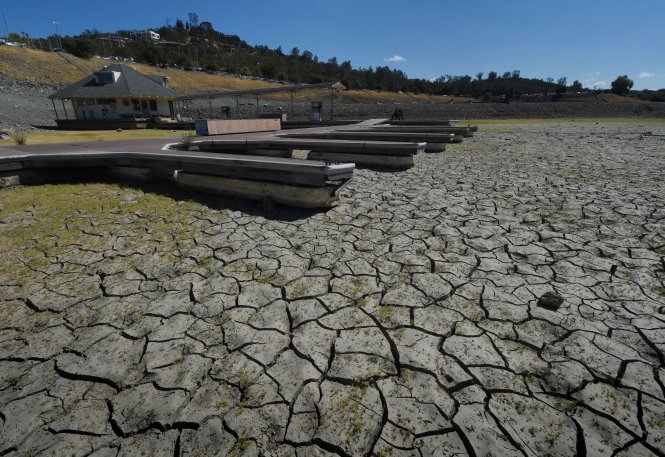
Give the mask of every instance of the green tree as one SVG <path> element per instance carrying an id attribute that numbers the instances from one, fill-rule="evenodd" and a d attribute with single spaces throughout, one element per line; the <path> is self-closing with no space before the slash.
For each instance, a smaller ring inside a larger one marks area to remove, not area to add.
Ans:
<path id="1" fill-rule="evenodd" d="M 153 65 L 158 65 L 160 62 L 164 64 L 165 59 L 163 53 L 160 49 L 153 46 L 146 46 L 141 55 L 141 56 L 144 61 Z"/>
<path id="2" fill-rule="evenodd" d="M 611 84 L 611 92 L 615 94 L 622 95 L 627 95 L 632 87 L 633 87 L 634 83 L 631 79 L 629 79 L 627 75 L 623 75 L 617 77 Z"/>
<path id="3" fill-rule="evenodd" d="M 91 39 L 72 37 L 73 38 L 67 37 L 62 39 L 63 48 L 69 53 L 75 56 L 85 59 L 90 59 L 98 51 L 96 42 Z"/>

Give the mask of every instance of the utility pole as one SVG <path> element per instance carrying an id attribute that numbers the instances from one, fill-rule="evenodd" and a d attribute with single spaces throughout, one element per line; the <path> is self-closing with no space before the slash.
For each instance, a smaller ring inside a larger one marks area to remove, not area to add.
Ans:
<path id="1" fill-rule="evenodd" d="M 3 10 L 2 14 L 5 28 L 5 36 L 9 37 L 9 30 L 7 24 L 6 18 Z"/>
<path id="2" fill-rule="evenodd" d="M 56 31 L 56 36 L 58 43 L 59 49 L 62 50 L 62 46 L 60 36 L 60 32 L 59 27 L 60 23 L 57 21 L 53 21 Z"/>

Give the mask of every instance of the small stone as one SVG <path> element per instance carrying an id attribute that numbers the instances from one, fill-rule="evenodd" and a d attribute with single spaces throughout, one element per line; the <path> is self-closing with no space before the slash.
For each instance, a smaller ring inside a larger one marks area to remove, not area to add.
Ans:
<path id="1" fill-rule="evenodd" d="M 548 291 L 541 296 L 538 301 L 537 305 L 544 308 L 555 311 L 559 309 L 559 308 L 563 303 L 563 297 L 557 293 L 553 291 Z"/>

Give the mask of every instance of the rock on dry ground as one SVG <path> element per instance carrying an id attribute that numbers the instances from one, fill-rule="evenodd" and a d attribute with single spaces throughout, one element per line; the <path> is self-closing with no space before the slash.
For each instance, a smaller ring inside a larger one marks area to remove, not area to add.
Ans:
<path id="1" fill-rule="evenodd" d="M 255 455 L 278 456 L 353 455 L 640 456 L 665 455 L 665 128 L 665 124 L 519 124 L 483 127 L 476 136 L 441 153 L 417 156 L 414 169 L 391 173 L 359 169 L 337 208 L 310 213 L 279 208 L 278 218 L 266 219 L 260 205 L 223 200 L 215 204 L 190 194 L 105 184 L 47 186 L 0 190 L 0 417 L 0 455 Z M 538 306 L 539 298 L 552 291 L 564 298 L 557 311 Z"/>

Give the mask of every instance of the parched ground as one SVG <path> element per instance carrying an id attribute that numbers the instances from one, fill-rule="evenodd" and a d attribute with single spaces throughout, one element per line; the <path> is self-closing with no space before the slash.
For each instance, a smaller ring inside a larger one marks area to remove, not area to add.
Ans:
<path id="1" fill-rule="evenodd" d="M 0 190 L 0 455 L 256 455 L 277 456 L 352 455 L 639 456 L 665 453 L 665 122 L 639 124 L 521 124 L 489 126 L 444 153 L 418 156 L 413 170 L 396 173 L 358 170 L 337 208 L 308 214 L 284 209 L 266 215 L 260 205 L 223 200 L 214 206 L 192 195 L 107 184 L 45 186 Z M 565 299 L 558 312 L 538 306 L 539 297 L 553 290 Z"/>

